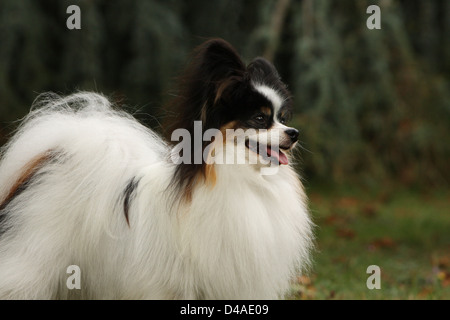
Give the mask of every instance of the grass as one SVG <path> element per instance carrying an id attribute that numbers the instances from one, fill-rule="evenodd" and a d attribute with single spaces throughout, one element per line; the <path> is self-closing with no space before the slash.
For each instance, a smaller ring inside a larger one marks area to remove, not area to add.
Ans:
<path id="1" fill-rule="evenodd" d="M 316 232 L 316 248 L 312 270 L 307 276 L 302 276 L 293 284 L 290 299 L 450 299 L 450 190 L 423 193 L 409 190 L 396 190 L 373 192 L 338 188 L 334 189 L 313 188 L 308 191 L 313 219 L 317 225 Z M 369 290 L 366 285 L 367 278 L 371 275 L 365 272 L 370 265 L 378 265 L 381 270 L 381 289 Z"/>

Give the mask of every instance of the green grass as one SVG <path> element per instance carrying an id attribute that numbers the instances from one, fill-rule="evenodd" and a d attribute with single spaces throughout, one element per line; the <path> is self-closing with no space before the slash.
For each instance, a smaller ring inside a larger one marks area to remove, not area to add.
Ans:
<path id="1" fill-rule="evenodd" d="M 403 190 L 395 190 L 376 192 L 366 192 L 362 190 L 314 188 L 308 191 L 313 219 L 317 225 L 316 230 L 316 248 L 313 267 L 309 274 L 300 278 L 298 282 L 293 284 L 290 299 L 450 299 L 450 191 L 422 192 Z M 366 285 L 367 278 L 371 275 L 365 272 L 370 265 L 378 265 L 381 270 L 381 289 L 369 290 Z"/>

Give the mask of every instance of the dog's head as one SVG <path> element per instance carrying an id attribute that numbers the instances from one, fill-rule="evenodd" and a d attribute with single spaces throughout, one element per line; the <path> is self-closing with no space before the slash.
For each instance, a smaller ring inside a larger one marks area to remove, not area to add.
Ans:
<path id="1" fill-rule="evenodd" d="M 257 58 L 246 66 L 233 47 L 224 40 L 214 39 L 206 42 L 197 48 L 185 74 L 181 79 L 178 95 L 172 102 L 177 117 L 168 128 L 169 138 L 174 145 L 179 143 L 179 135 L 172 135 L 178 129 L 182 129 L 191 135 L 189 156 L 184 149 L 179 155 L 185 160 L 179 165 L 184 168 L 179 170 L 193 175 L 197 172 L 207 173 L 208 159 L 219 156 L 218 147 L 223 146 L 227 155 L 233 148 L 238 156 L 243 153 L 246 163 L 258 165 L 288 165 L 288 153 L 295 146 L 299 134 L 297 130 L 287 126 L 292 110 L 292 101 L 291 96 L 275 68 L 270 62 L 263 58 Z M 194 143 L 199 140 L 198 134 L 202 143 Z M 228 159 L 222 159 L 226 165 Z M 184 163 L 190 158 L 190 163 Z"/>

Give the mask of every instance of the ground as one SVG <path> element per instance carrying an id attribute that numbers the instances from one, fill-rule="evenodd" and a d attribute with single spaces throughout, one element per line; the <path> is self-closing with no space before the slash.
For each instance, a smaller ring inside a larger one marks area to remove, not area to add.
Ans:
<path id="1" fill-rule="evenodd" d="M 308 191 L 312 216 L 316 224 L 316 249 L 314 253 L 314 262 L 309 274 L 299 277 L 293 285 L 289 299 L 450 299 L 450 190 L 442 190 L 421 192 L 398 188 L 390 188 L 390 190 L 372 191 L 339 187 L 330 188 L 310 187 Z M 368 290 L 366 283 L 367 279 L 370 275 L 365 272 L 370 265 L 378 265 L 381 271 L 381 289 Z"/>

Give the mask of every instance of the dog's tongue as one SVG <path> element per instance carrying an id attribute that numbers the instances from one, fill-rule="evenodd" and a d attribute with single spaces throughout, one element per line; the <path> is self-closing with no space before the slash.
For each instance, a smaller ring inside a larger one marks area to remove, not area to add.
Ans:
<path id="1" fill-rule="evenodd" d="M 283 152 L 279 151 L 277 152 L 269 147 L 267 147 L 267 154 L 269 157 L 273 157 L 277 159 L 279 164 L 287 165 L 289 162 L 287 157 Z"/>

